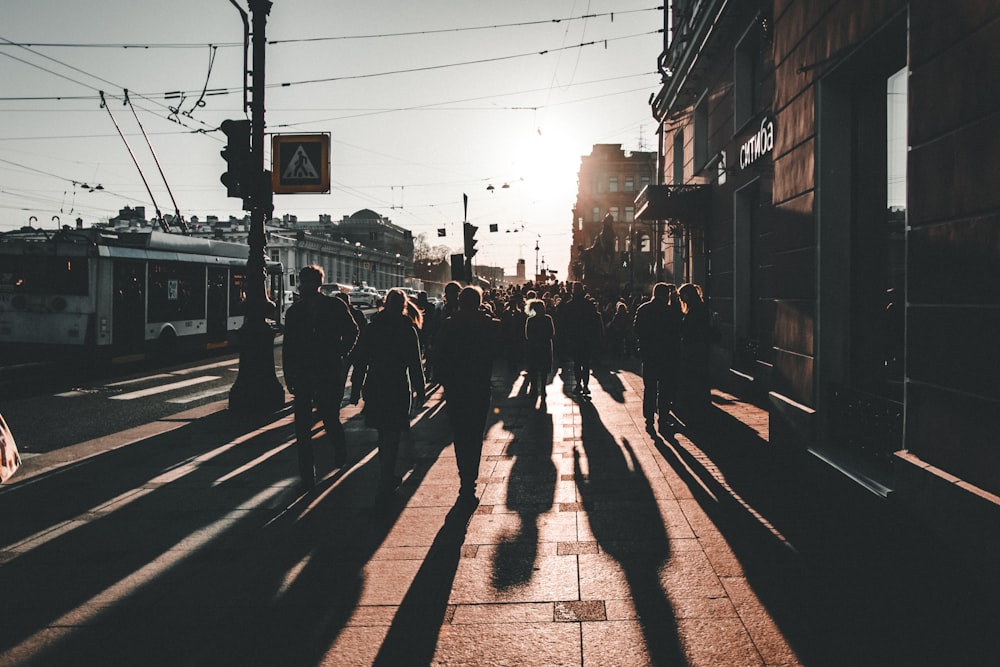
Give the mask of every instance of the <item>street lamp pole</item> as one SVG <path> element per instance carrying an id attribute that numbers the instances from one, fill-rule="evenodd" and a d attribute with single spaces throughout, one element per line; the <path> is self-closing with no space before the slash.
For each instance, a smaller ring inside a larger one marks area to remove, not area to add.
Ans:
<path id="1" fill-rule="evenodd" d="M 274 312 L 275 304 L 267 298 L 266 247 L 265 221 L 273 212 L 272 192 L 264 168 L 264 150 L 265 30 L 267 17 L 272 4 L 269 0 L 249 0 L 253 28 L 251 150 L 254 172 L 258 180 L 252 187 L 250 227 L 248 237 L 249 250 L 246 272 L 246 296 L 244 322 L 239 332 L 240 354 L 239 372 L 229 395 L 229 410 L 258 414 L 266 414 L 280 409 L 285 404 L 285 393 L 275 374 L 274 347 L 275 330 L 266 322 L 267 314 Z"/>

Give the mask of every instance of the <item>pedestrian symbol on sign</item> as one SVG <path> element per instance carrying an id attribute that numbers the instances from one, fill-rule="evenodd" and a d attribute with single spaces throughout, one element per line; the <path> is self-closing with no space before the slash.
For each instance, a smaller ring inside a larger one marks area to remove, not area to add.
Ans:
<path id="1" fill-rule="evenodd" d="M 277 134 L 272 136 L 272 167 L 271 171 L 272 191 L 276 194 L 315 193 L 326 193 L 330 191 L 329 158 L 330 135 L 326 134 L 307 134 L 287 135 Z"/>
<path id="2" fill-rule="evenodd" d="M 282 176 L 282 181 L 308 180 L 311 181 L 319 178 L 319 173 L 308 156 L 302 145 L 298 145 Z"/>

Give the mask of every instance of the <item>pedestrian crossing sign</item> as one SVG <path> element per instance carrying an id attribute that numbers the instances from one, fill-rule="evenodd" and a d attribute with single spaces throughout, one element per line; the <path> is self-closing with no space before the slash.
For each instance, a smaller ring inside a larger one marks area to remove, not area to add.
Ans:
<path id="1" fill-rule="evenodd" d="M 330 136 L 327 132 L 315 134 L 272 134 L 272 189 L 275 194 L 313 193 L 330 193 L 330 156 Z"/>

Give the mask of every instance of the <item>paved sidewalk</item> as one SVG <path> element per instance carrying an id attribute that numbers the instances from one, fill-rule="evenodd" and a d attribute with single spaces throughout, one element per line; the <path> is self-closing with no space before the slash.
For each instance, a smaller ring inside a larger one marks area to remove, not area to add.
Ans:
<path id="1" fill-rule="evenodd" d="M 524 395 L 521 378 L 494 377 L 494 403 L 480 475 L 481 505 L 469 514 L 454 506 L 459 481 L 440 393 L 433 393 L 402 449 L 407 475 L 396 504 L 382 509 L 373 504 L 378 475 L 374 431 L 364 429 L 354 407 L 344 409 L 351 456 L 345 469 L 329 471 L 312 495 L 298 497 L 290 410 L 252 425 L 225 411 L 223 403 L 172 418 L 127 445 L 0 493 L 0 665 L 628 665 L 851 665 L 988 664 L 996 657 L 998 618 L 989 591 L 882 501 L 856 488 L 807 456 L 775 451 L 767 443 L 767 413 L 719 391 L 710 420 L 668 437 L 647 435 L 641 413 L 641 380 L 631 370 L 596 372 L 591 402 L 566 396 L 557 376 L 543 405 Z M 333 454 L 317 442 L 319 467 L 330 470 Z"/>

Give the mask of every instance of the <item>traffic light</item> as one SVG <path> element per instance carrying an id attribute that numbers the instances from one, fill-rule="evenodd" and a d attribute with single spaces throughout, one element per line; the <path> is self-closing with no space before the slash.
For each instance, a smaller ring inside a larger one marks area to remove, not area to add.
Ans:
<path id="1" fill-rule="evenodd" d="M 227 171 L 221 175 L 220 180 L 227 188 L 227 196 L 238 198 L 249 198 L 253 190 L 253 174 L 250 143 L 251 133 L 251 125 L 249 120 L 229 120 L 222 121 L 220 128 L 227 136 L 227 146 L 219 153 L 227 161 Z"/>
<path id="2" fill-rule="evenodd" d="M 477 241 L 475 238 L 475 234 L 479 227 L 474 226 L 467 222 L 463 223 L 464 239 L 464 253 L 467 260 L 470 260 L 479 251 L 475 248 Z"/>

